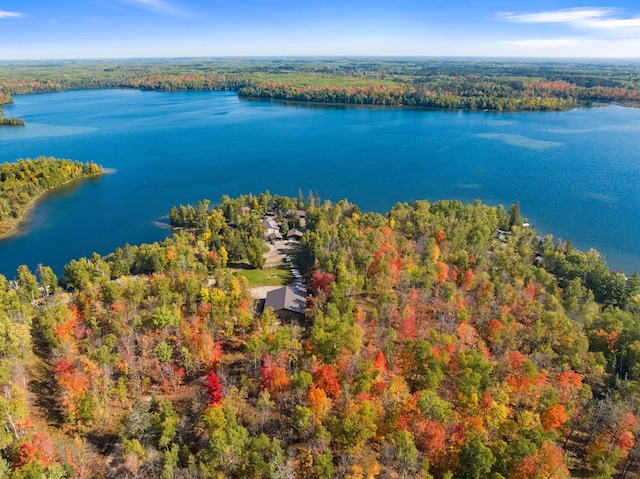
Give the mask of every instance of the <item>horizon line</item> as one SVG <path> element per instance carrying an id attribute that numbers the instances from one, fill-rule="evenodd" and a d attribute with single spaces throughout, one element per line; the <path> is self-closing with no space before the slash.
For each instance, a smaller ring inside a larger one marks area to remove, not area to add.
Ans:
<path id="1" fill-rule="evenodd" d="M 213 59 L 217 60 L 248 59 L 370 59 L 406 59 L 417 60 L 440 59 L 484 60 L 557 61 L 613 61 L 617 62 L 624 61 L 640 62 L 640 55 L 635 57 L 603 57 L 595 56 L 591 57 L 583 56 L 517 56 L 495 55 L 377 55 L 352 55 L 311 54 L 307 55 L 242 55 L 180 56 L 150 56 L 76 57 L 34 58 L 0 58 L 0 62 L 41 62 L 64 61 L 98 61 L 121 60 L 135 61 L 158 60 L 192 60 Z"/>

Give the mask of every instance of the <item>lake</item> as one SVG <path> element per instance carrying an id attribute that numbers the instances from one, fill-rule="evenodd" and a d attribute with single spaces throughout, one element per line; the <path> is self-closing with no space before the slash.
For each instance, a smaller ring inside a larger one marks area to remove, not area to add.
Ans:
<path id="1" fill-rule="evenodd" d="M 103 177 L 73 185 L 51 193 L 36 206 L 18 235 L 0 241 L 0 273 L 12 278 L 19 264 L 27 264 L 33 271 L 38 263 L 52 266 L 58 274 L 69 260 L 96 252 L 105 255 L 119 246 L 161 240 L 170 234 L 166 217 L 171 206 L 207 198 L 216 203 L 223 194 L 259 193 L 263 191 L 291 196 L 317 191 L 323 200 L 347 198 L 365 210 L 385 212 L 395 203 L 417 199 L 458 199 L 466 203 L 478 199 L 492 205 L 519 202 L 523 213 L 540 233 L 571 240 L 577 248 L 600 250 L 611 267 L 629 272 L 640 271 L 640 110 L 615 106 L 559 112 L 531 113 L 500 113 L 368 108 L 290 104 L 242 99 L 232 92 L 146 92 L 127 90 L 93 90 L 17 96 L 14 105 L 5 107 L 5 116 L 26 119 L 25 128 L 0 128 L 0 162 L 41 155 L 95 162 L 116 171 Z"/>

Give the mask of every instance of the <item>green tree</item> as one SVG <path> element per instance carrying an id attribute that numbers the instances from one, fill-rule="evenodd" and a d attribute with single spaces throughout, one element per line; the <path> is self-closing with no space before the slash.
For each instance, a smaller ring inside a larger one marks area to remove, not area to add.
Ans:
<path id="1" fill-rule="evenodd" d="M 488 477 L 492 467 L 496 460 L 490 448 L 486 446 L 479 436 L 475 435 L 474 437 L 464 443 L 460 452 L 460 469 L 457 476 L 461 479 L 480 479 Z"/>
<path id="2" fill-rule="evenodd" d="M 28 267 L 25 265 L 18 266 L 17 283 L 17 289 L 20 299 L 25 302 L 30 302 L 42 296 L 36 276 L 32 274 Z"/>
<path id="3" fill-rule="evenodd" d="M 53 294 L 58 286 L 58 281 L 57 277 L 50 266 L 39 266 L 38 270 L 38 274 L 40 278 L 40 282 L 44 290 L 45 295 Z"/>
<path id="4" fill-rule="evenodd" d="M 265 261 L 263 254 L 263 242 L 257 238 L 252 237 L 247 240 L 246 247 L 246 254 L 250 265 L 255 268 L 263 268 Z"/>

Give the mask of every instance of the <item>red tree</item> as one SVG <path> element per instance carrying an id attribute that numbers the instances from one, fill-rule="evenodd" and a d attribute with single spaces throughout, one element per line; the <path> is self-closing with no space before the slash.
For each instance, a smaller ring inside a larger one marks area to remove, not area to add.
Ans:
<path id="1" fill-rule="evenodd" d="M 333 274 L 326 272 L 322 270 L 316 270 L 312 275 L 311 280 L 309 284 L 314 294 L 318 294 L 321 291 L 325 293 L 329 291 L 331 284 L 336 280 Z"/>
<path id="2" fill-rule="evenodd" d="M 316 365 L 312 366 L 312 371 L 315 384 L 326 392 L 329 397 L 336 399 L 341 395 L 341 384 L 337 377 L 335 369 L 332 365 L 325 365 L 319 367 Z"/>
<path id="3" fill-rule="evenodd" d="M 219 404 L 222 400 L 222 386 L 219 377 L 215 371 L 211 371 L 207 377 L 207 395 L 212 405 Z"/>

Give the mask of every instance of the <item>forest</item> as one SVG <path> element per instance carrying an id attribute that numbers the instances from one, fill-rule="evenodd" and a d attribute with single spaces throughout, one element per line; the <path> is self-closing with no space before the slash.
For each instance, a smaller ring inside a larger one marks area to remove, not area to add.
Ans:
<path id="1" fill-rule="evenodd" d="M 559 110 L 602 103 L 615 103 L 637 107 L 640 101 L 640 64 L 619 62 L 615 64 L 592 62 L 502 60 L 345 58 L 329 59 L 301 58 L 259 59 L 198 59 L 98 61 L 0 62 L 0 99 L 17 94 L 59 91 L 73 89 L 126 88 L 160 91 L 207 90 L 234 90 L 242 97 L 323 103 L 399 106 L 496 111 Z"/>
<path id="2" fill-rule="evenodd" d="M 364 212 L 347 200 L 321 202 L 317 196 L 293 198 L 265 193 L 177 206 L 169 211 L 175 234 L 160 243 L 124 246 L 103 257 L 97 254 L 69 262 L 60 278 L 46 265 L 33 272 L 21 265 L 14 279 L 0 278 L 0 418 L 0 478 L 365 478 L 556 479 L 573 477 L 637 478 L 640 467 L 639 425 L 640 387 L 640 277 L 610 270 L 597 251 L 580 252 L 568 242 L 538 236 L 522 217 L 517 203 L 508 208 L 452 201 L 399 203 L 386 214 Z M 308 290 L 306 313 L 301 321 L 281 321 L 271 308 L 259 311 L 241 272 L 260 265 L 259 252 L 265 238 L 260 223 L 268 212 L 284 233 L 295 227 L 305 231 L 294 259 L 304 276 Z"/>
<path id="3" fill-rule="evenodd" d="M 103 172 L 102 168 L 96 164 L 91 162 L 84 163 L 70 160 L 62 160 L 51 157 L 39 157 L 35 159 L 20 159 L 14 162 L 0 164 L 0 236 L 6 235 L 14 230 L 33 203 L 47 191 L 81 178 L 98 175 Z"/>

